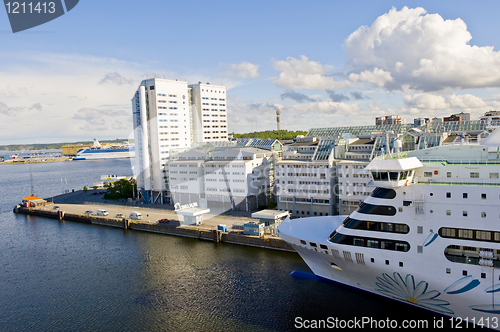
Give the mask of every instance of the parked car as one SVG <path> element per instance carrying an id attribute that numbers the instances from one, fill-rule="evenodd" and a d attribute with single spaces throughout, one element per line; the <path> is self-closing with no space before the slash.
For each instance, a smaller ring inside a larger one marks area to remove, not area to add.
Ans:
<path id="1" fill-rule="evenodd" d="M 125 218 L 125 217 L 126 216 L 120 213 L 118 213 L 118 215 L 117 213 L 115 217 L 118 218 L 122 218 L 120 219 Z"/>
<path id="2" fill-rule="evenodd" d="M 87 212 L 86 210 L 84 214 L 89 215 L 93 214 L 93 211 L 89 210 L 87 210 Z"/>
<path id="3" fill-rule="evenodd" d="M 53 209 L 59 209 L 59 206 L 54 206 Z"/>
<path id="4" fill-rule="evenodd" d="M 98 209 L 96 212 L 98 216 L 107 216 L 109 214 L 106 210 L 102 209 Z"/>
<path id="5" fill-rule="evenodd" d="M 142 214 L 139 212 L 131 212 L 129 216 L 130 219 L 139 220 L 143 219 L 142 218 Z"/>
<path id="6" fill-rule="evenodd" d="M 161 223 L 168 223 L 170 220 L 166 218 L 162 218 L 164 219 L 159 219 L 158 222 Z"/>

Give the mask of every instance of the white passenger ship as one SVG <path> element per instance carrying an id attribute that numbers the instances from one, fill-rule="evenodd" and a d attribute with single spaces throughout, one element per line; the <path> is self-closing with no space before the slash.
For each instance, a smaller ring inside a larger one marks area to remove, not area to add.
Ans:
<path id="1" fill-rule="evenodd" d="M 366 167 L 373 175 L 372 185 L 376 187 L 368 198 L 349 216 L 314 217 L 288 220 L 279 225 L 278 233 L 281 238 L 292 245 L 316 275 L 339 283 L 446 315 L 483 323 L 487 327 L 499 329 L 500 307 L 500 185 L 500 129 L 496 129 L 479 145 L 449 145 L 408 152 L 405 158 L 390 156 L 374 160 Z"/>
<path id="2" fill-rule="evenodd" d="M 97 139 L 94 139 L 93 146 L 83 148 L 77 151 L 76 158 L 75 156 L 74 160 L 83 160 L 106 159 L 110 159 L 133 158 L 135 155 L 135 150 L 133 144 L 120 144 L 106 145 L 102 146 Z"/>

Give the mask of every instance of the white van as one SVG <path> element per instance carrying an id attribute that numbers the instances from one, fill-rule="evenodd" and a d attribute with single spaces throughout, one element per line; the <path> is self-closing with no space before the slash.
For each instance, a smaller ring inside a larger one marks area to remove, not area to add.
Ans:
<path id="1" fill-rule="evenodd" d="M 139 212 L 131 212 L 129 216 L 130 219 L 137 220 L 141 220 L 142 218 L 142 214 Z"/>
<path id="2" fill-rule="evenodd" d="M 106 210 L 100 209 L 99 208 L 96 212 L 97 216 L 107 216 L 109 214 Z"/>

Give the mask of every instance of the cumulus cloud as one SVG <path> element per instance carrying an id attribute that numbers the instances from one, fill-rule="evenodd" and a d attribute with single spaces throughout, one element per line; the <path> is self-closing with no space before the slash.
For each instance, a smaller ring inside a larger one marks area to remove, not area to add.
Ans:
<path id="1" fill-rule="evenodd" d="M 299 60 L 290 56 L 285 60 L 276 61 L 272 64 L 274 69 L 280 72 L 279 77 L 273 81 L 277 86 L 292 89 L 318 89 L 322 90 L 329 89 L 342 89 L 357 86 L 353 82 L 347 81 L 338 81 L 334 80 L 333 76 L 326 75 L 327 70 L 332 68 L 323 66 L 320 62 L 309 60 L 306 56 L 302 55 Z"/>
<path id="2" fill-rule="evenodd" d="M 332 100 L 327 100 L 325 101 L 319 101 L 306 104 L 299 104 L 288 106 L 292 109 L 301 113 L 312 113 L 335 114 L 339 114 L 343 115 L 350 114 L 355 114 L 359 109 L 358 103 L 352 103 L 336 102 Z"/>
<path id="3" fill-rule="evenodd" d="M 362 81 L 371 83 L 377 87 L 381 87 L 385 86 L 387 82 L 393 81 L 393 77 L 392 77 L 391 73 L 375 67 L 372 71 L 366 70 L 361 72 L 360 74 L 352 73 L 349 75 L 349 79 L 354 82 Z"/>
<path id="4" fill-rule="evenodd" d="M 346 100 L 350 100 L 351 99 L 347 96 L 343 94 L 338 94 L 333 90 L 326 90 L 327 93 L 331 100 L 335 102 L 341 102 Z"/>
<path id="5" fill-rule="evenodd" d="M 126 84 L 130 84 L 134 83 L 134 80 L 131 80 L 127 79 L 121 75 L 117 72 L 110 72 L 112 73 L 107 73 L 104 78 L 100 80 L 98 84 L 104 84 L 109 83 L 121 85 Z"/>
<path id="6" fill-rule="evenodd" d="M 71 119 L 76 120 L 80 123 L 80 129 L 88 131 L 100 131 L 107 130 L 111 128 L 115 130 L 121 130 L 126 128 L 130 128 L 130 126 L 124 127 L 121 120 L 116 117 L 121 116 L 127 116 L 129 115 L 117 110 L 112 110 L 106 109 L 102 110 L 93 108 L 82 108 L 76 111 Z"/>
<path id="7" fill-rule="evenodd" d="M 21 107 L 10 107 L 6 104 L 2 102 L 0 102 L 0 114 L 5 114 L 3 115 L 11 116 L 15 115 L 24 109 Z"/>
<path id="8" fill-rule="evenodd" d="M 422 109 L 433 110 L 445 109 L 450 108 L 450 104 L 446 101 L 444 97 L 440 95 L 424 94 L 419 94 L 411 96 L 408 95 L 404 96 L 404 101 L 405 105 L 409 107 Z"/>
<path id="9" fill-rule="evenodd" d="M 487 108 L 488 104 L 482 99 L 470 94 L 458 95 L 454 94 L 444 95 L 435 95 L 427 93 L 423 94 L 408 95 L 404 96 L 404 102 L 406 106 L 413 108 L 432 110 L 450 109 L 450 108 L 467 110 L 468 109 L 478 109 Z"/>
<path id="10" fill-rule="evenodd" d="M 33 109 L 37 110 L 38 111 L 42 111 L 42 107 L 40 103 L 35 103 L 37 104 L 33 104 L 30 109 L 30 110 Z"/>
<path id="11" fill-rule="evenodd" d="M 353 99 L 358 100 L 367 99 L 367 97 L 364 97 L 362 93 L 360 92 L 352 91 L 354 92 L 350 92 L 350 96 L 351 95 Z"/>
<path id="12" fill-rule="evenodd" d="M 223 65 L 227 69 L 222 75 L 234 78 L 255 78 L 259 77 L 258 71 L 259 65 L 254 64 L 247 62 L 243 62 L 238 64 L 227 64 Z"/>
<path id="13" fill-rule="evenodd" d="M 0 52 L 0 86 L 2 87 L 0 95 L 0 123 L 6 125 L 0 134 L 0 138 L 5 144 L 10 143 L 78 140 L 87 139 L 89 130 L 102 129 L 101 138 L 112 137 L 125 137 L 132 131 L 131 106 L 130 100 L 136 88 L 127 83 L 128 78 L 135 78 L 137 85 L 142 78 L 140 74 L 146 71 L 141 65 L 108 58 L 99 58 L 91 56 L 64 54 L 40 54 Z M 86 112 L 79 113 L 81 109 L 96 110 L 95 113 Z M 94 114 L 94 120 L 84 116 Z M 121 120 L 116 125 L 113 120 Z"/>
<path id="14" fill-rule="evenodd" d="M 422 8 L 412 9 L 405 7 L 399 11 L 394 8 L 374 21 L 371 26 L 362 26 L 347 38 L 344 47 L 349 59 L 349 64 L 352 68 L 351 80 L 368 82 L 391 89 L 402 89 L 405 85 L 411 89 L 425 91 L 436 91 L 448 88 L 479 88 L 500 86 L 500 54 L 488 46 L 482 47 L 468 45 L 472 37 L 464 21 L 459 18 L 452 20 L 445 20 L 438 14 L 429 14 Z"/>
<path id="15" fill-rule="evenodd" d="M 282 101 L 283 100 L 287 98 L 295 101 L 300 103 L 304 102 L 308 102 L 315 101 L 315 100 L 304 94 L 291 90 L 287 90 L 286 92 L 280 95 Z"/>
<path id="16" fill-rule="evenodd" d="M 287 104 L 281 104 L 274 102 L 267 101 L 263 102 L 253 102 L 242 98 L 228 97 L 228 102 L 231 106 L 228 110 L 228 121 L 230 132 L 243 133 L 258 130 L 258 131 L 276 129 L 276 109 L 279 108 L 281 112 L 281 128 L 289 130 L 308 130 L 313 127 L 324 126 L 324 127 L 333 126 L 340 121 L 346 122 L 346 120 L 354 122 L 358 121 L 355 115 L 359 113 L 360 109 L 359 105 L 355 103 L 336 102 L 332 100 Z"/>

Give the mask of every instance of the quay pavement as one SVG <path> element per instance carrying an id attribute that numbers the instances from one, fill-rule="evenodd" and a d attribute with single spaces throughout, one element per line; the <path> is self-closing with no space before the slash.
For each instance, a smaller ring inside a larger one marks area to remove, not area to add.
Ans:
<path id="1" fill-rule="evenodd" d="M 54 205 L 51 204 L 41 209 L 49 210 L 53 210 L 54 206 L 58 206 L 60 210 L 69 213 L 83 214 L 87 211 L 91 211 L 94 216 L 97 209 L 104 209 L 109 213 L 108 217 L 114 218 L 117 214 L 123 214 L 127 219 L 131 212 L 142 212 L 142 222 L 156 223 L 160 219 L 166 218 L 170 220 L 169 225 L 175 226 L 179 226 L 178 217 L 174 211 L 172 206 L 164 204 L 133 204 L 129 203 L 125 200 L 105 200 L 102 194 L 93 194 L 105 191 L 101 189 L 94 190 L 90 189 L 85 193 L 81 190 L 76 191 L 44 199 L 50 202 L 54 201 Z M 211 211 L 210 213 L 204 215 L 204 219 L 200 228 L 207 229 L 216 229 L 218 224 L 225 224 L 229 230 L 235 223 L 245 223 L 257 220 L 251 217 L 251 212 L 241 211 L 217 211 L 215 213 Z"/>

